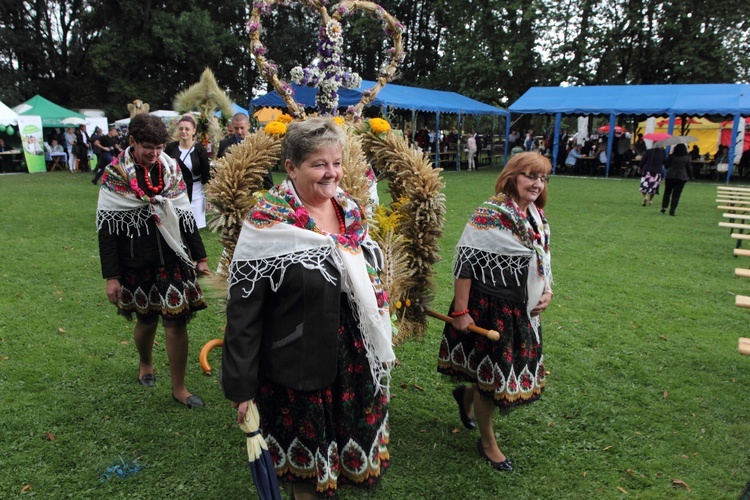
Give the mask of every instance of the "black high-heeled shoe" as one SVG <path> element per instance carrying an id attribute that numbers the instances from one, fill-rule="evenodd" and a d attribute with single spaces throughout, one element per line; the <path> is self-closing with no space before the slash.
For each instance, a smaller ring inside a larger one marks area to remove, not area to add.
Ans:
<path id="1" fill-rule="evenodd" d="M 476 422 L 474 418 L 470 418 L 467 414 L 464 408 L 464 397 L 466 386 L 462 385 L 458 385 L 453 389 L 452 394 L 458 406 L 459 414 L 460 419 L 462 423 L 467 429 L 472 430 L 476 428 Z"/>
<path id="2" fill-rule="evenodd" d="M 477 449 L 481 457 L 485 459 L 493 468 L 499 471 L 513 471 L 513 467 L 510 461 L 507 457 L 504 461 L 500 462 L 494 461 L 488 457 L 484 451 L 481 440 L 480 438 L 477 442 Z"/>

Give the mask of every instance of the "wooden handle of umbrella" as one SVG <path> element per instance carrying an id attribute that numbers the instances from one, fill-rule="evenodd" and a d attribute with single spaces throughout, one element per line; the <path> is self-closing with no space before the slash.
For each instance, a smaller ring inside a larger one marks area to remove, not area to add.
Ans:
<path id="1" fill-rule="evenodd" d="M 495 341 L 499 340 L 500 336 L 498 332 L 494 330 L 490 330 L 484 329 L 475 325 L 469 325 L 468 330 L 474 333 L 482 335 L 486 337 L 490 340 Z M 426 315 L 439 319 L 449 324 L 453 325 L 453 318 L 427 309 L 423 309 Z"/>
<path id="2" fill-rule="evenodd" d="M 200 365 L 204 372 L 204 373 L 209 374 L 211 373 L 211 367 L 208 361 L 208 355 L 211 350 L 215 347 L 223 347 L 223 339 L 214 339 L 207 342 L 202 348 L 199 354 L 199 359 Z"/>

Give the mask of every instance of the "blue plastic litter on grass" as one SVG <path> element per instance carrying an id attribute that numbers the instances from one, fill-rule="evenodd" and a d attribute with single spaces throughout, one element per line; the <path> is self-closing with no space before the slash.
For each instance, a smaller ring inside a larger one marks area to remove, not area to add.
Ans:
<path id="1" fill-rule="evenodd" d="M 120 456 L 120 463 L 107 467 L 106 471 L 101 474 L 100 482 L 104 482 L 105 480 L 116 479 L 125 479 L 140 472 L 142 467 L 137 462 L 137 460 L 134 460 L 130 463 L 126 463 Z"/>

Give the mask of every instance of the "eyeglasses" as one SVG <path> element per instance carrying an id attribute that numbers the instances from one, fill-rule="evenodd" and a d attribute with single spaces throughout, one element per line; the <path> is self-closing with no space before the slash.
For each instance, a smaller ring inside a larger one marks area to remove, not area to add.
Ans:
<path id="1" fill-rule="evenodd" d="M 161 152 L 164 150 L 165 146 L 164 144 L 156 145 L 141 143 L 137 143 L 144 151 L 155 152 Z"/>
<path id="2" fill-rule="evenodd" d="M 549 182 L 549 177 L 532 173 L 520 172 L 520 175 L 522 175 L 533 182 L 533 181 L 540 180 L 545 184 Z"/>

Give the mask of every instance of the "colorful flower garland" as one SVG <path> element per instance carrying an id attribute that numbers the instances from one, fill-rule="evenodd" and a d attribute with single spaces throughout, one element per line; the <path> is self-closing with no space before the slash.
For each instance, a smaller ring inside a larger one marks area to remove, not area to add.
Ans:
<path id="1" fill-rule="evenodd" d="M 336 5 L 331 15 L 326 8 L 324 0 L 256 0 L 247 27 L 249 34 L 251 52 L 260 71 L 285 101 L 289 110 L 295 118 L 305 118 L 304 105 L 294 101 L 294 90 L 290 85 L 279 78 L 277 65 L 266 57 L 267 50 L 260 40 L 261 24 L 261 17 L 271 13 L 273 6 L 291 6 L 295 4 L 305 5 L 321 16 L 321 25 L 318 31 L 318 61 L 304 68 L 297 66 L 291 70 L 291 80 L 297 84 L 317 87 L 316 105 L 320 114 L 329 115 L 338 115 L 338 92 L 340 88 L 358 88 L 362 81 L 358 74 L 344 68 L 342 60 L 343 44 L 343 30 L 340 22 L 342 18 L 360 9 L 370 13 L 372 17 L 383 23 L 385 34 L 392 38 L 393 46 L 388 50 L 389 58 L 379 71 L 376 85 L 363 93 L 360 103 L 347 109 L 347 114 L 356 119 L 360 118 L 363 108 L 375 99 L 377 94 L 387 82 L 392 80 L 397 67 L 405 58 L 402 41 L 403 25 L 378 4 L 366 1 L 345 0 Z"/>

